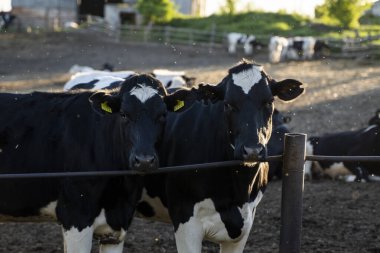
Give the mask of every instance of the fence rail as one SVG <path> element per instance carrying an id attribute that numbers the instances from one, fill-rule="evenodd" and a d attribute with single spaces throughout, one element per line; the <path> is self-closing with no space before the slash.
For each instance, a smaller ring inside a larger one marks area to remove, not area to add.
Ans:
<path id="1" fill-rule="evenodd" d="M 141 175 L 152 174 L 168 173 L 173 172 L 179 172 L 199 170 L 215 168 L 234 166 L 242 166 L 248 164 L 243 161 L 235 160 L 225 161 L 209 163 L 195 164 L 176 166 L 172 166 L 162 167 L 157 170 L 152 171 L 148 172 L 142 172 L 130 170 L 120 171 L 92 171 L 70 172 L 62 172 L 40 173 L 24 173 L 0 174 L 0 179 L 14 179 L 37 178 L 51 178 L 74 177 L 86 177 L 109 176 Z M 376 162 L 380 163 L 380 156 L 329 156 L 313 155 L 311 156 L 305 156 L 305 161 L 329 161 L 352 162 Z M 278 161 L 283 160 L 283 155 L 278 155 L 276 156 L 268 156 L 266 159 L 254 161 L 251 162 L 261 162 Z"/>
<path id="2" fill-rule="evenodd" d="M 294 133 L 292 134 L 285 134 L 284 154 L 279 156 L 271 156 L 266 158 L 265 161 L 270 161 L 283 160 L 283 173 L 281 207 L 280 253 L 300 253 L 302 226 L 303 195 L 304 183 L 304 174 L 303 169 L 305 160 L 318 161 L 363 161 L 380 162 L 380 156 L 354 156 L 350 157 L 344 156 L 305 156 L 306 134 L 300 134 Z M 112 176 L 131 175 L 142 174 L 134 171 L 89 171 L 87 172 L 69 172 L 47 173 L 11 174 L 0 174 L 0 179 L 31 178 L 66 177 L 91 176 Z M 157 170 L 153 173 L 162 173 L 195 170 L 233 166 L 239 166 L 244 165 L 244 161 L 229 161 L 209 163 L 178 166 L 164 167 Z"/>

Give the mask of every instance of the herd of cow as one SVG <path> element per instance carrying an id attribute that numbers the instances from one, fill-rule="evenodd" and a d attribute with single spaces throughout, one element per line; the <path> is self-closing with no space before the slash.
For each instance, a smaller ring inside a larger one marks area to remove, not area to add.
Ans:
<path id="1" fill-rule="evenodd" d="M 277 36 L 270 37 L 268 48 L 269 54 L 269 61 L 272 63 L 277 63 L 289 60 L 309 60 L 322 57 L 330 50 L 330 48 L 325 40 L 317 39 L 311 36 L 305 37 L 292 37 L 288 38 Z M 250 35 L 238 33 L 230 33 L 227 35 L 228 47 L 228 52 L 231 54 L 235 54 L 237 50 L 237 46 L 242 43 L 245 55 L 252 55 L 255 49 L 259 50 L 262 48 L 266 47 L 264 43 L 259 42 L 254 35 Z"/>
<path id="2" fill-rule="evenodd" d="M 160 167 L 241 159 L 247 163 L 243 166 L 181 172 L 114 177 L 94 177 L 22 179 L 6 179 L 0 185 L 0 220 L 18 219 L 57 220 L 62 226 L 65 252 L 90 252 L 94 235 L 99 239 L 101 252 L 115 253 L 122 252 L 126 233 L 134 216 L 172 223 L 178 252 L 201 252 L 202 240 L 208 240 L 219 244 L 221 253 L 242 252 L 252 226 L 256 208 L 262 197 L 269 180 L 275 177 L 281 178 L 281 166 L 278 162 L 264 163 L 254 162 L 268 155 L 282 154 L 284 134 L 289 131 L 286 125 L 290 120 L 274 108 L 274 97 L 286 101 L 291 101 L 303 93 L 302 83 L 292 79 L 277 81 L 271 78 L 259 64 L 242 59 L 217 85 L 203 84 L 188 89 L 182 86 L 193 86 L 195 80 L 186 76 L 183 72 L 156 70 L 149 74 L 140 74 L 133 71 L 101 71 L 88 68 L 76 74 L 65 84 L 63 93 L 36 92 L 25 94 L 0 93 L 0 151 L 1 173 L 65 172 L 70 171 L 134 170 L 141 172 L 154 172 Z M 371 119 L 368 128 L 356 131 L 309 138 L 308 151 L 318 154 L 348 155 L 380 155 L 380 111 Z M 369 180 L 376 166 L 366 163 L 343 164 L 356 176 L 356 180 Z M 320 164 L 326 169 L 331 165 Z"/>

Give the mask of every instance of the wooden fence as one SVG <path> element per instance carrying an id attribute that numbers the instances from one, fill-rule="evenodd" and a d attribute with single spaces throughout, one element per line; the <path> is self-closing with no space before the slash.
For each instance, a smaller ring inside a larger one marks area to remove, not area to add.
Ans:
<path id="1" fill-rule="evenodd" d="M 118 41 L 123 42 L 162 43 L 172 45 L 179 45 L 198 46 L 210 48 L 227 48 L 226 32 L 217 31 L 215 24 L 210 30 L 201 30 L 185 28 L 179 28 L 168 26 L 146 26 L 126 25 L 114 30 L 108 29 L 105 23 L 94 23 L 88 26 L 88 29 L 102 30 L 114 37 Z M 334 39 L 336 38 L 320 38 L 327 42 L 331 49 L 330 56 L 336 58 L 363 58 L 380 57 L 380 44 L 373 43 L 380 40 L 380 34 L 373 35 L 370 33 L 364 37 L 360 37 L 358 33 L 354 38 Z M 268 42 L 270 38 L 270 35 L 255 35 L 260 42 Z"/>

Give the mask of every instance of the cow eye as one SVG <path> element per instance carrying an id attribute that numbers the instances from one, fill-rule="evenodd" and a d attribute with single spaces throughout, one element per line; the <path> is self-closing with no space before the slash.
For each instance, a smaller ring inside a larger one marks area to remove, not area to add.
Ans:
<path id="1" fill-rule="evenodd" d="M 130 120 L 130 118 L 129 114 L 128 114 L 124 112 L 120 112 L 120 115 L 123 120 L 128 121 Z"/>
<path id="2" fill-rule="evenodd" d="M 274 102 L 272 98 L 271 100 L 269 100 L 265 102 L 264 103 L 264 107 L 270 109 L 272 109 L 273 105 L 273 101 Z"/>

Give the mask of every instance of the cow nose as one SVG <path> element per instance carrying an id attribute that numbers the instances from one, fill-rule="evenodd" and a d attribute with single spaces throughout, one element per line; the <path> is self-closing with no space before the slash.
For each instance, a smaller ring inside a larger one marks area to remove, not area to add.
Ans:
<path id="1" fill-rule="evenodd" d="M 251 147 L 243 146 L 243 156 L 244 160 L 256 160 L 256 161 L 265 157 L 265 148 L 261 145 L 253 147 Z"/>
<path id="2" fill-rule="evenodd" d="M 156 168 L 156 157 L 153 155 L 136 155 L 134 160 L 134 164 L 133 164 L 136 169 L 142 171 L 148 171 L 152 170 Z"/>

